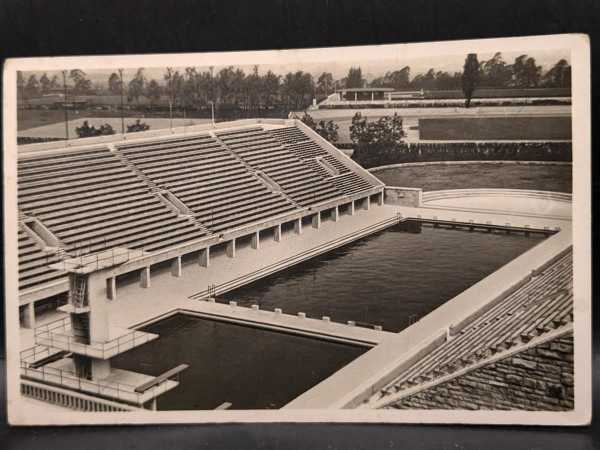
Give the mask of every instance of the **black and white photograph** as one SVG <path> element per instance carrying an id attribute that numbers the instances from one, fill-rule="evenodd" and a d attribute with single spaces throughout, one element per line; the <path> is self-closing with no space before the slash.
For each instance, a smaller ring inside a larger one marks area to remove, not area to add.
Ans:
<path id="1" fill-rule="evenodd" d="M 591 411 L 591 247 L 589 42 L 584 35 L 569 35 L 265 51 L 8 59 L 4 68 L 5 277 L 9 422 L 14 425 L 240 422 L 389 422 L 543 424 L 579 425 L 589 423 Z"/>

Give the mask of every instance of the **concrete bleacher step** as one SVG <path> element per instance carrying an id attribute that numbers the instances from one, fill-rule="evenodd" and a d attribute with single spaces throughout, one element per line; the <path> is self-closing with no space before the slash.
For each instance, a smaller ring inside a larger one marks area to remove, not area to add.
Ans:
<path id="1" fill-rule="evenodd" d="M 423 383 L 424 377 L 438 378 L 442 374 L 449 374 L 501 352 L 512 349 L 527 343 L 534 338 L 566 325 L 572 317 L 573 305 L 572 290 L 570 286 L 573 271 L 568 261 L 572 261 L 572 252 L 568 253 L 553 263 L 551 269 L 531 277 L 529 281 L 495 305 L 458 334 L 429 353 L 403 372 L 384 389 L 396 386 L 400 391 Z M 524 302 L 529 301 L 531 292 L 535 293 L 536 298 L 533 306 L 518 313 Z"/>

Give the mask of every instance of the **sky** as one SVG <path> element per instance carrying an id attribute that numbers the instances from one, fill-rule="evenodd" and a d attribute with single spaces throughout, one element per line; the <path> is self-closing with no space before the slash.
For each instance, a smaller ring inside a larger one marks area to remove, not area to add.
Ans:
<path id="1" fill-rule="evenodd" d="M 296 71 L 300 70 L 311 73 L 315 79 L 323 72 L 331 72 L 335 80 L 345 77 L 350 67 L 361 67 L 363 75 L 368 81 L 383 75 L 388 71 L 398 70 L 407 65 L 411 68 L 411 78 L 432 68 L 450 73 L 461 71 L 464 63 L 465 55 L 441 55 L 422 58 L 403 58 L 364 59 L 353 61 L 346 60 L 340 63 L 335 61 L 327 62 L 301 62 L 282 64 L 267 64 L 259 65 L 259 73 L 263 74 L 270 70 L 277 74 L 282 75 L 291 71 Z M 569 50 L 545 50 L 510 52 L 501 52 L 506 63 L 512 63 L 516 57 L 522 54 L 527 54 L 534 57 L 538 65 L 541 65 L 545 72 L 560 59 L 563 58 L 570 62 Z M 104 69 L 89 69 L 85 71 L 93 83 L 106 85 L 109 75 L 116 71 L 116 67 L 108 67 Z M 165 66 L 157 67 L 145 67 L 144 72 L 147 80 L 154 79 L 162 83 L 165 68 L 168 64 L 168 56 L 165 54 Z M 123 75 L 126 82 L 134 76 L 136 69 L 130 68 L 123 71 Z M 490 59 L 494 53 L 479 53 L 477 58 L 481 61 Z M 232 65 L 240 67 L 247 73 L 252 71 L 253 65 Z M 24 72 L 26 77 L 33 73 L 39 77 L 43 72 L 37 71 L 33 72 Z M 196 66 L 200 71 L 208 70 L 209 66 Z M 215 66 L 215 74 L 219 69 L 225 66 Z M 60 73 L 48 71 L 49 76 Z M 183 72 L 185 67 L 174 67 Z"/>

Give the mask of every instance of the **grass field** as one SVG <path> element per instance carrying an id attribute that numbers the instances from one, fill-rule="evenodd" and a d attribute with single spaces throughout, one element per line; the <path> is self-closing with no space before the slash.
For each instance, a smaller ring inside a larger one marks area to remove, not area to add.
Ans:
<path id="1" fill-rule="evenodd" d="M 545 140 L 566 140 L 571 139 L 571 117 L 489 117 L 487 118 L 449 118 L 419 119 L 419 131 L 421 140 Z"/>
<path id="2" fill-rule="evenodd" d="M 393 168 L 373 173 L 385 183 L 392 186 L 417 187 L 426 191 L 452 189 L 485 188 L 524 189 L 565 192 L 570 193 L 572 189 L 572 182 L 571 165 L 549 165 L 493 164 L 480 163 L 482 164 L 409 166 L 400 168 Z"/>
<path id="3" fill-rule="evenodd" d="M 109 124 L 119 134 L 121 130 L 121 119 L 118 117 L 90 117 L 87 116 L 78 118 L 70 118 L 69 123 L 69 135 L 71 139 L 77 137 L 76 128 L 82 126 L 84 121 L 87 120 L 90 126 L 94 126 L 97 128 L 104 124 Z M 22 137 L 45 138 L 65 138 L 65 126 L 63 122 L 53 123 L 25 130 L 18 131 L 18 136 Z M 150 126 L 150 130 L 156 130 L 169 128 L 171 124 L 169 118 L 141 118 L 142 121 Z M 210 119 L 184 119 L 174 118 L 172 122 L 173 127 L 196 125 L 210 122 Z M 134 123 L 136 119 L 131 117 L 125 119 L 125 127 Z"/>

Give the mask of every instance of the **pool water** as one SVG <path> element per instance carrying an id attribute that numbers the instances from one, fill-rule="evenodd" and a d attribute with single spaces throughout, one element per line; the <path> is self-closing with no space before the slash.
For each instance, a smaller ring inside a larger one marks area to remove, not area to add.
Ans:
<path id="1" fill-rule="evenodd" d="M 416 319 L 422 317 L 540 242 L 544 238 L 514 234 L 505 234 L 435 228 L 413 222 L 398 225 L 220 296 L 217 302 L 237 301 L 240 306 L 260 305 L 261 309 L 272 310 L 279 307 L 286 313 L 305 312 L 308 317 L 329 316 L 332 321 L 345 322 L 349 320 L 382 326 L 385 331 L 400 331 Z"/>
<path id="2" fill-rule="evenodd" d="M 160 334 L 160 338 L 116 357 L 112 361 L 113 367 L 137 371 L 155 376 L 185 362 L 191 366 L 180 375 L 180 385 L 157 399 L 158 410 L 191 410 L 214 409 L 226 402 L 232 403 L 231 409 L 263 409 L 280 408 L 365 352 L 368 348 L 333 342 L 185 315 L 178 314 L 144 328 L 144 331 Z"/>

